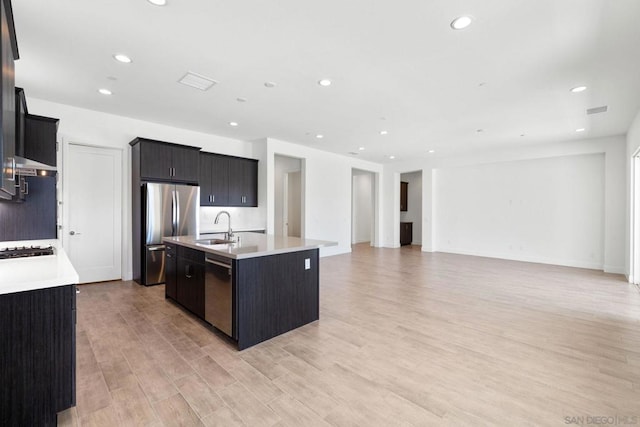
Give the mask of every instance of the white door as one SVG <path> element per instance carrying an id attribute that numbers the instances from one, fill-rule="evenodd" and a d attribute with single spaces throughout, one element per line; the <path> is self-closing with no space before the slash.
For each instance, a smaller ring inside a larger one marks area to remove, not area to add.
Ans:
<path id="1" fill-rule="evenodd" d="M 122 188 L 122 150 L 81 145 L 70 143 L 64 163 L 63 196 L 63 243 L 71 262 L 79 275 L 81 283 L 95 282 L 121 279 L 122 250 L 121 246 Z"/>

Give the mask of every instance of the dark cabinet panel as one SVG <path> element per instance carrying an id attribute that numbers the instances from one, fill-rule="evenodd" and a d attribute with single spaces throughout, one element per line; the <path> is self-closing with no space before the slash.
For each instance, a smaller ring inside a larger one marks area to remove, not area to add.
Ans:
<path id="1" fill-rule="evenodd" d="M 172 157 L 173 151 L 171 146 L 165 143 L 146 140 L 140 141 L 140 174 L 143 179 L 147 179 L 170 180 L 173 176 L 172 163 Z"/>
<path id="2" fill-rule="evenodd" d="M 238 347 L 241 350 L 318 319 L 319 315 L 319 249 L 261 257 L 242 259 L 234 262 L 234 282 L 236 289 Z M 305 268 L 308 259 L 309 269 Z"/>
<path id="3" fill-rule="evenodd" d="M 174 300 L 178 299 L 177 298 L 177 247 L 174 245 L 166 244 L 165 255 L 165 296 Z"/>
<path id="4" fill-rule="evenodd" d="M 177 270 L 177 282 L 176 301 L 199 317 L 204 318 L 205 309 L 204 304 L 205 271 L 204 256 L 203 252 L 179 246 L 178 247 Z"/>
<path id="5" fill-rule="evenodd" d="M 23 88 L 16 88 L 15 92 L 16 110 L 16 147 L 15 151 L 16 155 L 24 157 L 24 151 L 25 139 L 24 135 L 25 131 L 25 117 L 27 113 L 26 97 Z"/>
<path id="6" fill-rule="evenodd" d="M 401 182 L 400 193 L 400 211 L 407 211 L 408 209 L 408 182 Z"/>
<path id="7" fill-rule="evenodd" d="M 173 180 L 176 181 L 197 183 L 199 178 L 199 149 L 195 149 L 190 147 L 172 146 L 173 172 Z"/>
<path id="8" fill-rule="evenodd" d="M 15 83 L 14 60 L 18 58 L 11 6 L 11 2 L 2 0 L 0 4 L 0 54 L 2 74 L 0 88 L 0 163 L 1 167 L 0 176 L 0 199 L 11 199 L 15 192 L 16 179 L 15 156 L 15 127 L 16 123 L 15 108 Z"/>
<path id="9" fill-rule="evenodd" d="M 412 242 L 412 227 L 413 223 L 411 222 L 401 222 L 400 225 L 400 245 L 410 245 Z"/>
<path id="10" fill-rule="evenodd" d="M 247 206 L 245 207 L 257 206 L 258 166 L 257 160 L 240 158 L 230 158 L 229 163 L 229 206 Z"/>
<path id="11" fill-rule="evenodd" d="M 56 200 L 56 176 L 53 177 L 23 177 L 19 181 L 26 191 L 24 202 L 20 203 L 12 203 L 0 202 L 0 241 L 32 240 L 43 239 L 57 239 L 56 214 L 57 207 Z"/>
<path id="12" fill-rule="evenodd" d="M 0 366 L 0 381 L 3 385 L 0 389 L 0 426 L 56 426 L 56 413 L 75 405 L 75 321 L 76 297 L 75 286 L 69 285 L 45 289 L 0 295 L 0 346 L 2 353 L 2 362 Z"/>
<path id="13" fill-rule="evenodd" d="M 131 144 L 140 144 L 140 175 L 143 180 L 154 180 L 172 182 L 176 182 L 197 183 L 199 179 L 199 148 L 186 146 L 151 140 L 140 138 L 136 138 Z"/>
<path id="14" fill-rule="evenodd" d="M 59 120 L 58 119 L 27 114 L 25 118 L 24 143 L 24 157 L 28 159 L 33 160 L 49 165 L 55 166 L 57 162 L 56 156 L 57 146 L 56 138 Z"/>
<path id="15" fill-rule="evenodd" d="M 229 178 L 229 157 L 221 155 L 209 153 L 200 153 L 200 172 L 201 206 L 228 206 Z"/>

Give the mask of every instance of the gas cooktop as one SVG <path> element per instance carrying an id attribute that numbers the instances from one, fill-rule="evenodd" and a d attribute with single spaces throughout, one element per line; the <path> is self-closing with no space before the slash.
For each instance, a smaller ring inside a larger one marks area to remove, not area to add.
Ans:
<path id="1" fill-rule="evenodd" d="M 9 259 L 27 257 L 41 256 L 50 255 L 54 255 L 54 248 L 50 245 L 46 246 L 28 246 L 14 247 L 0 248 L 0 259 Z"/>

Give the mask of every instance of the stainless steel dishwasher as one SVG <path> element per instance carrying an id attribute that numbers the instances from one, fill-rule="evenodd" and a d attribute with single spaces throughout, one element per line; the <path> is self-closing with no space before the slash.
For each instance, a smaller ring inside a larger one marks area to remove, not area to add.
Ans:
<path id="1" fill-rule="evenodd" d="M 232 268 L 231 259 L 211 254 L 206 254 L 205 296 L 205 320 L 229 336 L 233 337 L 233 317 L 232 274 Z"/>

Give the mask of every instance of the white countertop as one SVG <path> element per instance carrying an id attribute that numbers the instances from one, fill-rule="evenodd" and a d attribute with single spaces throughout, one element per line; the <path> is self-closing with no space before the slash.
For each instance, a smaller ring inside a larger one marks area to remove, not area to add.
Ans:
<path id="1" fill-rule="evenodd" d="M 213 245 L 199 242 L 205 236 L 189 236 L 167 237 L 163 238 L 164 242 L 177 244 L 206 252 L 215 254 L 229 258 L 238 259 L 266 256 L 299 251 L 315 249 L 328 246 L 336 246 L 337 242 L 268 235 L 260 233 L 235 233 L 236 238 L 239 237 L 239 242 L 228 244 L 217 244 Z"/>
<path id="2" fill-rule="evenodd" d="M 55 248 L 55 254 L 53 255 L 0 260 L 0 295 L 18 292 L 75 284 L 79 283 L 79 277 L 61 246 L 59 240 L 30 240 L 32 241 L 0 242 L 0 248 L 38 245 L 42 246 L 51 245 Z"/>

